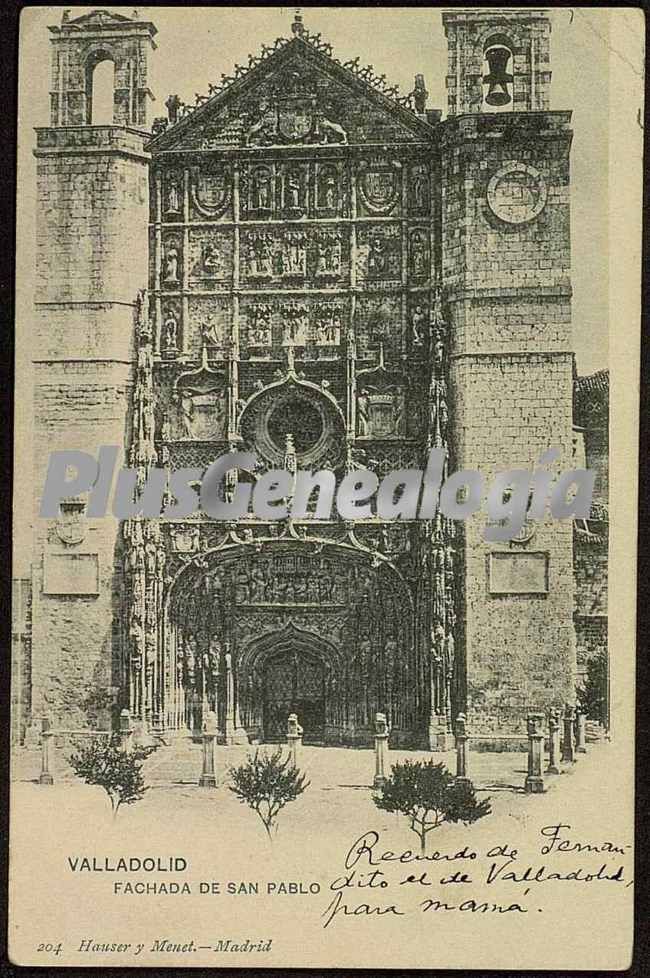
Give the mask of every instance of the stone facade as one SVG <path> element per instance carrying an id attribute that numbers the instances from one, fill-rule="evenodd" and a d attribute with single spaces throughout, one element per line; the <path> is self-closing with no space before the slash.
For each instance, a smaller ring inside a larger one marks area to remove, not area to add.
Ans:
<path id="1" fill-rule="evenodd" d="M 379 473 L 423 464 L 431 447 L 447 448 L 453 468 L 478 468 L 488 480 L 498 468 L 531 467 L 546 448 L 559 446 L 566 469 L 572 450 L 572 359 L 570 321 L 569 184 L 570 112 L 548 112 L 548 20 L 541 12 L 445 13 L 449 50 L 449 118 L 427 108 L 422 75 L 406 98 L 354 61 L 344 64 L 296 18 L 289 41 L 281 38 L 190 108 L 170 95 L 167 115 L 146 131 L 146 59 L 156 28 L 146 22 L 100 13 L 64 20 L 53 32 L 52 127 L 38 131 L 39 234 L 35 332 L 36 486 L 43 485 L 49 450 L 118 445 L 142 483 L 152 465 L 201 471 L 225 450 L 256 449 L 264 464 L 333 469 L 339 477 L 362 465 Z M 225 526 L 205 518 L 92 520 L 81 498 L 64 505 L 59 521 L 36 520 L 30 711 L 34 720 L 46 713 L 67 726 L 107 721 L 101 704 L 130 708 L 141 727 L 164 736 L 199 728 L 207 708 L 216 710 L 222 741 L 277 740 L 291 711 L 299 714 L 306 738 L 328 743 L 365 743 L 376 711 L 388 714 L 394 743 L 445 747 L 455 714 L 467 712 L 478 737 L 520 736 L 525 714 L 572 698 L 575 669 L 572 526 L 546 519 L 509 544 L 486 545 L 481 520 L 408 522 L 258 521 Z M 114 126 L 92 127 L 92 71 L 103 56 L 115 62 Z M 500 71 L 493 48 L 508 49 L 512 75 Z M 475 72 L 485 54 L 492 73 L 485 84 Z M 507 96 L 511 111 L 488 111 Z"/>

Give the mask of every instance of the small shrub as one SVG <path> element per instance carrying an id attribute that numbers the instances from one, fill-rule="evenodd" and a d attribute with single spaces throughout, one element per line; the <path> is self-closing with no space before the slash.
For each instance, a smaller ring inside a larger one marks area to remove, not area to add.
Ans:
<path id="1" fill-rule="evenodd" d="M 281 748 L 271 754 L 258 751 L 245 763 L 229 770 L 232 783 L 227 786 L 240 800 L 258 814 L 270 839 L 277 833 L 277 818 L 281 810 L 290 802 L 298 798 L 310 784 L 288 756 L 283 761 Z"/>
<path id="2" fill-rule="evenodd" d="M 578 687 L 576 691 L 579 711 L 584 713 L 590 719 L 607 725 L 607 652 L 600 652 L 588 660 L 584 686 Z"/>
<path id="3" fill-rule="evenodd" d="M 422 854 L 426 853 L 426 837 L 429 832 L 445 822 L 473 822 L 490 813 L 489 799 L 477 801 L 473 785 L 467 782 L 457 782 L 443 763 L 425 762 L 407 762 L 393 764 L 390 776 L 373 800 L 378 808 L 386 811 L 404 814 L 409 819 L 410 827 L 419 836 Z"/>
<path id="4" fill-rule="evenodd" d="M 69 757 L 69 761 L 77 776 L 88 784 L 102 787 L 109 797 L 114 818 L 122 804 L 130 805 L 141 799 L 147 789 L 142 772 L 142 763 L 157 747 L 133 747 L 128 753 L 121 749 L 119 736 L 114 736 L 109 739 L 97 738 L 80 748 Z"/>

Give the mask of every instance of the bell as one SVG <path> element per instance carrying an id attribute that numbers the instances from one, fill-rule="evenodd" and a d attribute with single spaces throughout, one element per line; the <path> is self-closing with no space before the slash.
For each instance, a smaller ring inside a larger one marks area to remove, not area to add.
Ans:
<path id="1" fill-rule="evenodd" d="M 513 81 L 513 76 L 505 71 L 512 53 L 507 48 L 499 46 L 490 48 L 484 53 L 491 72 L 483 77 L 483 82 L 489 84 L 489 89 L 484 101 L 490 106 L 500 106 L 507 105 L 511 100 L 507 85 Z"/>

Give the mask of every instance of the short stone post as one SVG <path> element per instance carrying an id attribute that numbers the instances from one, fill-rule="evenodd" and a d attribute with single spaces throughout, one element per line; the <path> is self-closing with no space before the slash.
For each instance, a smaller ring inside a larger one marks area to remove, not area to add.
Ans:
<path id="1" fill-rule="evenodd" d="M 528 773 L 524 785 L 526 793 L 541 793 L 545 791 L 542 769 L 544 733 L 544 714 L 532 714 L 527 719 L 527 724 L 529 744 L 528 755 Z"/>
<path id="2" fill-rule="evenodd" d="M 560 728 L 559 711 L 556 709 L 552 709 L 549 714 L 548 724 L 549 726 L 549 761 L 546 770 L 546 774 L 560 774 L 559 766 L 560 746 Z"/>
<path id="3" fill-rule="evenodd" d="M 300 725 L 296 714 L 290 714 L 287 723 L 287 740 L 291 759 L 294 766 L 298 768 L 298 748 L 302 746 L 302 739 L 303 729 Z"/>
<path id="4" fill-rule="evenodd" d="M 575 709 L 572 705 L 567 703 L 565 707 L 563 718 L 563 735 L 561 757 L 562 763 L 571 763 L 575 762 L 574 721 L 575 715 Z"/>
<path id="5" fill-rule="evenodd" d="M 386 782 L 385 767 L 386 769 L 386 753 L 390 732 L 386 716 L 384 713 L 377 712 L 375 719 L 375 774 L 373 784 L 374 788 L 381 788 Z"/>
<path id="6" fill-rule="evenodd" d="M 462 783 L 469 783 L 470 779 L 467 776 L 467 741 L 468 737 L 466 729 L 466 719 L 465 715 L 461 713 L 456 718 L 454 730 L 455 735 L 456 755 L 456 781 Z"/>
<path id="7" fill-rule="evenodd" d="M 586 742 L 586 715 L 581 712 L 577 712 L 576 715 L 575 727 L 576 739 L 576 753 L 587 753 Z"/>
<path id="8" fill-rule="evenodd" d="M 208 711 L 205 715 L 202 727 L 202 771 L 199 780 L 199 787 L 205 787 L 212 788 L 216 787 L 216 783 L 214 757 L 214 746 L 217 733 L 217 718 L 214 712 Z"/>
<path id="9" fill-rule="evenodd" d="M 132 748 L 133 730 L 133 725 L 129 709 L 123 708 L 120 714 L 119 725 L 120 749 L 127 754 Z"/>
<path id="10" fill-rule="evenodd" d="M 42 764 L 39 779 L 39 784 L 44 785 L 54 785 L 54 780 L 53 776 L 50 770 L 50 756 L 52 737 L 54 736 L 49 719 L 43 718 L 42 722 L 41 737 L 41 758 Z"/>

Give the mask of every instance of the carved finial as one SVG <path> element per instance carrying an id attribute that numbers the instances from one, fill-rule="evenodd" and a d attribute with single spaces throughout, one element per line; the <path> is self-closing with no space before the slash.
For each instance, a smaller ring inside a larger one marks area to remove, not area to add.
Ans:
<path id="1" fill-rule="evenodd" d="M 169 96 L 165 103 L 166 109 L 167 107 L 169 123 L 174 126 L 178 119 L 179 110 L 181 106 L 181 101 L 177 93 Z"/>
<path id="2" fill-rule="evenodd" d="M 384 346 L 383 342 L 380 342 L 379 349 L 379 359 L 378 368 L 384 368 Z"/>
<path id="3" fill-rule="evenodd" d="M 295 373 L 295 353 L 293 344 L 289 344 L 287 348 L 287 367 L 289 373 Z"/>
<path id="4" fill-rule="evenodd" d="M 208 367 L 208 352 L 207 345 L 204 340 L 202 347 L 201 360 L 201 368 L 207 371 Z"/>
<path id="5" fill-rule="evenodd" d="M 64 9 L 62 13 L 62 17 L 61 21 L 62 25 L 67 24 L 69 20 L 70 10 L 68 9 Z"/>
<path id="6" fill-rule="evenodd" d="M 305 32 L 305 28 L 303 22 L 301 13 L 300 8 L 296 8 L 293 22 L 291 28 L 293 34 L 295 35 L 302 36 Z"/>
<path id="7" fill-rule="evenodd" d="M 133 8 L 132 18 L 135 22 L 139 20 L 139 12 L 137 8 Z"/>
<path id="8" fill-rule="evenodd" d="M 415 77 L 413 94 L 416 112 L 423 114 L 425 111 L 426 104 L 428 99 L 428 91 L 427 91 L 423 74 L 416 74 Z"/>

